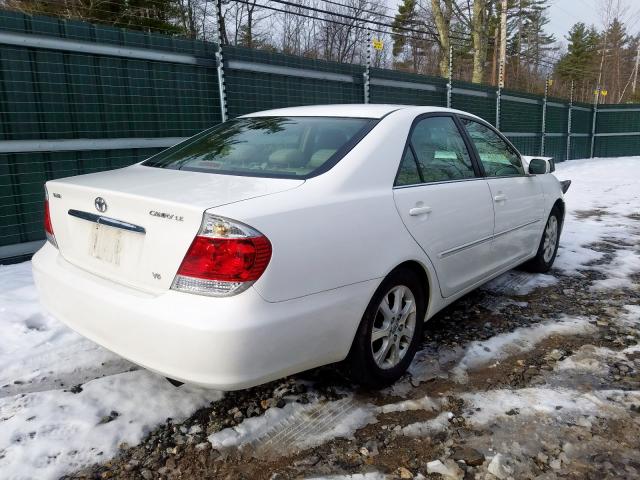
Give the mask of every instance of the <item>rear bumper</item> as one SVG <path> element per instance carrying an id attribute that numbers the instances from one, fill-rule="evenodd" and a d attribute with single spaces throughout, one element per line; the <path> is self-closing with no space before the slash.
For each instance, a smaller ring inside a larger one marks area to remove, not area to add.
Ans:
<path id="1" fill-rule="evenodd" d="M 231 390 L 245 388 L 345 358 L 364 310 L 378 283 L 372 280 L 284 302 L 268 303 L 252 288 L 236 296 L 225 298 L 213 298 L 171 291 L 158 295 L 150 295 L 103 279 L 71 265 L 60 256 L 57 249 L 47 243 L 33 258 L 33 273 L 43 306 L 54 316 L 82 335 L 123 357 L 150 370 L 181 381 L 223 390 Z"/>

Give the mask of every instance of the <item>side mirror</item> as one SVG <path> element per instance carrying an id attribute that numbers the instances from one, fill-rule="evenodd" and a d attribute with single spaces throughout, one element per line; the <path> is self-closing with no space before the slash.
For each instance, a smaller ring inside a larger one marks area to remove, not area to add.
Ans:
<path id="1" fill-rule="evenodd" d="M 551 172 L 551 165 L 549 161 L 545 159 L 535 158 L 529 161 L 529 165 L 528 170 L 529 174 L 545 174 Z"/>
<path id="2" fill-rule="evenodd" d="M 521 155 L 521 159 L 524 167 L 527 173 L 532 174 L 540 174 L 551 173 L 555 171 L 555 163 L 552 157 L 531 156 L 525 155 Z M 545 170 L 543 172 L 540 162 L 542 162 L 546 164 Z M 532 163 L 534 164 L 533 169 L 532 168 Z"/>

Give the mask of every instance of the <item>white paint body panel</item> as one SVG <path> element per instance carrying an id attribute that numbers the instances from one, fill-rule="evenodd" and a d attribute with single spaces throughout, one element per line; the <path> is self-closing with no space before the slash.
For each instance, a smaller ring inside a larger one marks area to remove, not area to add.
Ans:
<path id="1" fill-rule="evenodd" d="M 487 260 L 492 257 L 491 240 L 494 229 L 494 213 L 489 187 L 483 178 L 473 181 L 452 182 L 393 189 L 395 201 L 400 215 L 409 231 L 432 261 L 436 270 L 442 296 L 448 297 L 475 283 L 487 274 Z M 409 214 L 411 208 L 427 206 L 432 210 L 428 213 L 415 216 Z"/>
<path id="2" fill-rule="evenodd" d="M 538 245 L 540 240 L 537 233 L 540 229 L 540 223 L 545 224 L 548 216 L 544 214 L 543 192 L 537 176 L 520 176 L 516 177 L 491 178 L 487 180 L 493 201 L 495 216 L 493 259 L 496 269 L 505 263 L 509 263 L 527 258 Z"/>
<path id="3" fill-rule="evenodd" d="M 48 244 L 33 258 L 34 276 L 45 307 L 81 334 L 142 366 L 176 379 L 222 389 L 242 388 L 346 358 L 364 310 L 382 279 L 399 264 L 411 260 L 424 269 L 429 291 L 427 319 L 455 299 L 535 254 L 544 224 L 555 201 L 563 196 L 558 181 L 551 175 L 523 177 L 497 185 L 484 178 L 407 188 L 392 188 L 410 127 L 416 116 L 427 112 L 456 111 L 439 108 L 377 105 L 344 105 L 293 108 L 262 112 L 258 115 L 379 117 L 379 124 L 330 171 L 304 181 L 228 176 L 152 168 L 138 165 L 115 171 L 48 182 L 52 220 L 60 251 Z M 169 290 L 172 279 L 206 211 L 243 222 L 262 232 L 271 242 L 274 252 L 265 272 L 250 289 L 229 298 L 206 297 Z M 86 253 L 92 223 L 68 216 L 68 209 L 92 211 L 95 197 L 101 195 L 110 203 L 106 215 L 145 227 L 143 238 L 128 237 L 121 267 L 106 267 Z M 499 229 L 523 224 L 541 218 L 515 233 L 510 242 L 494 236 Z M 492 196 L 496 187 L 509 196 L 505 209 L 496 209 Z M 432 210 L 424 216 L 408 216 L 404 213 L 421 202 Z M 181 215 L 182 222 L 149 216 L 150 209 Z M 514 249 L 513 258 L 500 257 L 504 248 Z"/>

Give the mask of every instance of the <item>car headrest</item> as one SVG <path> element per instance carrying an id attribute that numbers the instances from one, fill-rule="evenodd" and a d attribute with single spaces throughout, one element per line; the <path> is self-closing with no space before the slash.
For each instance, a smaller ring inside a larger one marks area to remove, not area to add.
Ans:
<path id="1" fill-rule="evenodd" d="M 324 164 L 337 150 L 335 149 L 321 149 L 314 152 L 306 166 L 314 169 Z"/>
<path id="2" fill-rule="evenodd" d="M 289 149 L 280 149 L 273 152 L 269 155 L 268 162 L 271 164 L 284 165 L 288 165 L 297 166 L 302 162 L 303 158 L 303 153 L 296 149 L 287 148 Z"/>

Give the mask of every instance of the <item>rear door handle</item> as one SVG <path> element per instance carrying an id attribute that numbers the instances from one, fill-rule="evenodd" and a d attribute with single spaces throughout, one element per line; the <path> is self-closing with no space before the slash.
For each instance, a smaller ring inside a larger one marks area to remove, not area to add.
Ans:
<path id="1" fill-rule="evenodd" d="M 425 206 L 423 207 L 415 207 L 410 209 L 409 211 L 409 215 L 413 216 L 417 216 L 425 214 L 431 213 L 432 209 L 431 207 Z"/>
<path id="2" fill-rule="evenodd" d="M 499 194 L 495 196 L 494 197 L 494 202 L 498 202 L 505 201 L 507 200 L 507 196 L 504 194 Z"/>

